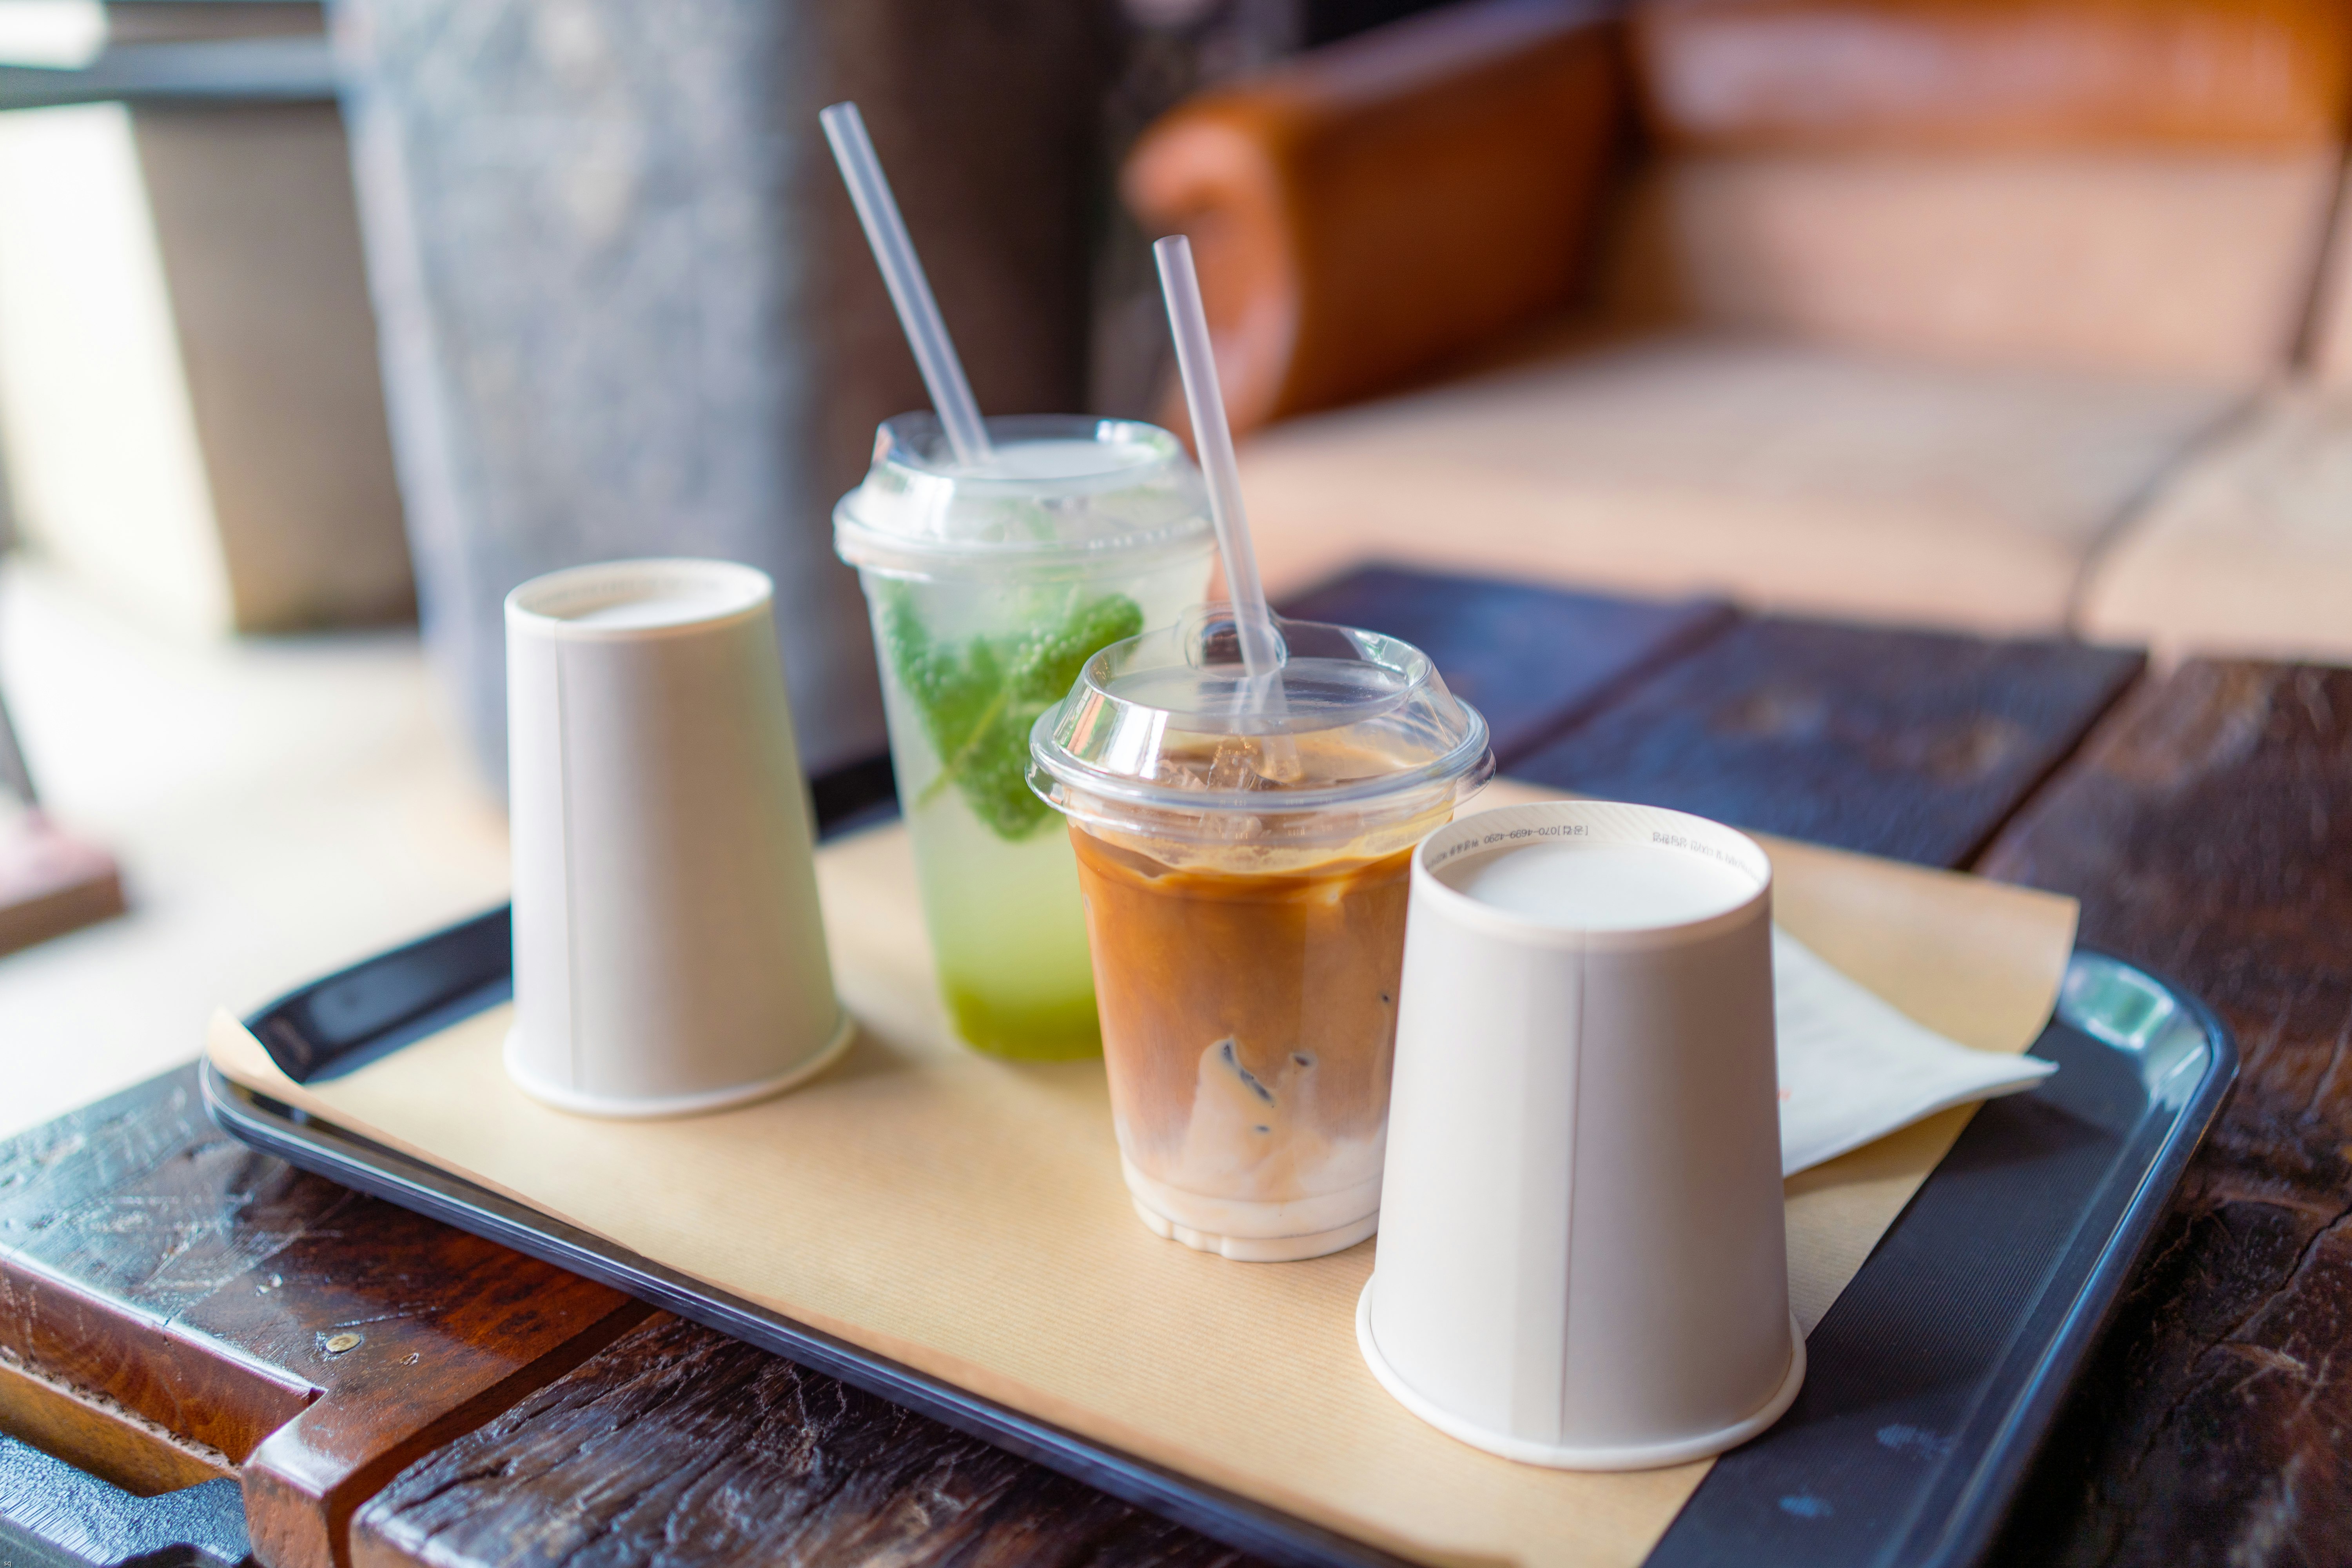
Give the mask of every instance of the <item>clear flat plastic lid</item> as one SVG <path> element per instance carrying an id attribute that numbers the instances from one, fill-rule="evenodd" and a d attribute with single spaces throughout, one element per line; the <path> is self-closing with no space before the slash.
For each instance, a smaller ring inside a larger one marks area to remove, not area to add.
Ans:
<path id="1" fill-rule="evenodd" d="M 1425 654 L 1399 639 L 1344 626 L 1276 618 L 1282 656 L 1277 675 L 1253 682 L 1244 666 L 1231 610 L 1212 605 L 1182 624 L 1115 644 L 1090 658 L 1064 702 L 1041 717 L 1032 737 L 1031 786 L 1051 804 L 1081 820 L 1150 831 L 1173 831 L 1179 818 L 1197 820 L 1213 837 L 1232 837 L 1234 821 L 1319 814 L 1340 818 L 1447 809 L 1493 773 L 1486 723 L 1475 709 L 1454 698 Z"/>
<path id="2" fill-rule="evenodd" d="M 968 469 L 956 462 L 936 416 L 919 412 L 894 417 L 878 427 L 873 463 L 864 483 L 843 498 L 835 511 L 836 551 L 852 564 L 890 573 L 986 572 L 998 566 L 1027 573 L 1057 565 L 1080 569 L 1115 555 L 1124 563 L 1139 552 L 1207 550 L 1213 537 L 1202 480 L 1181 445 L 1167 431 L 1140 422 L 1065 416 L 1008 416 L 984 421 L 995 450 L 988 464 Z"/>

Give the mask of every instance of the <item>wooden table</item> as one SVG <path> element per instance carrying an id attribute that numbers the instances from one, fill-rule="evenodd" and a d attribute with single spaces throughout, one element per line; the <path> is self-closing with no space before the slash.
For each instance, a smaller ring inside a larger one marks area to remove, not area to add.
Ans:
<path id="1" fill-rule="evenodd" d="M 2014 1512 L 2000 1562 L 2177 1564 L 2352 1562 L 2352 670 L 2201 662 L 2154 676 L 2133 653 L 1740 616 L 1721 605 L 1648 605 L 1519 587 L 1371 571 L 1311 595 L 1296 608 L 1410 637 L 1491 717 L 1507 770 L 1583 791 L 1685 807 L 1757 827 L 2062 889 L 2084 900 L 2084 939 L 2162 971 L 2205 996 L 2239 1034 L 2244 1075 Z M 279 1565 L 793 1562 L 1204 1563 L 1233 1560 L 1216 1544 L 923 1418 L 570 1276 L 248 1152 L 205 1123 L 184 1070 L 0 1144 L 0 1429 L 152 1499 L 111 1498 L 119 1521 L 241 1490 L 257 1556 Z M 0 1518 L 68 1508 L 55 1463 L 0 1438 Z"/>

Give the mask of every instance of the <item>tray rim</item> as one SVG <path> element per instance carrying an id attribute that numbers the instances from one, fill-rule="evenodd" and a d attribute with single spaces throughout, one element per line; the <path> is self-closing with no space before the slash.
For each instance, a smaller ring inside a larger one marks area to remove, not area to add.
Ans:
<path id="1" fill-rule="evenodd" d="M 1268 1561 L 1310 1568 L 1336 1563 L 1370 1568 L 1413 1568 L 1411 1560 L 1076 1434 L 714 1288 L 499 1194 L 232 1081 L 207 1059 L 198 1065 L 205 1110 L 226 1133 L 289 1163 L 596 1280 L 720 1333 L 751 1343 L 923 1415 Z"/>
<path id="2" fill-rule="evenodd" d="M 2241 1069 L 2235 1033 L 2200 996 L 2158 970 L 2078 941 L 2070 960 L 2085 953 L 2135 972 L 2157 983 L 2201 1031 L 2212 1057 L 2187 1095 L 2085 1274 L 2036 1359 L 2025 1385 L 1937 1534 L 1937 1548 L 1927 1561 L 1934 1568 L 1986 1563 L 1994 1550 L 2029 1469 L 2045 1446 L 2084 1363 L 2119 1309 L 2128 1278 L 2147 1251 L 2189 1165 L 2211 1128 Z"/>
<path id="3" fill-rule="evenodd" d="M 205 1058 L 198 1076 L 206 1112 L 226 1133 L 297 1166 L 604 1283 L 706 1327 L 811 1367 L 1271 1563 L 1303 1568 L 1410 1568 L 1411 1559 L 1047 1422 L 724 1292 L 494 1192 L 233 1082 Z M 2208 1045 L 2208 1060 L 2111 1226 L 1992 1437 L 1969 1468 L 1950 1507 L 1938 1520 L 1890 1531 L 1888 1547 L 1927 1546 L 1922 1568 L 1961 1568 L 1985 1561 L 2084 1362 L 2119 1305 L 2122 1289 L 2239 1071 L 2232 1033 L 2198 995 L 2147 966 L 2078 942 L 2072 954 L 2113 963 L 2153 981 L 2191 1018 Z M 504 999 L 502 991 L 477 981 L 359 1042 L 327 1053 L 316 1066 L 379 1056 Z M 333 973 L 269 1001 L 243 1022 L 277 1056 L 264 1024 L 336 982 L 507 918 L 503 905 Z M 1867 1270 L 1942 1170 L 1940 1161 L 1881 1237 L 1862 1267 Z M 1705 1495 L 1704 1480 L 1676 1521 Z M 2111 1183 L 2084 1194 L 2086 1209 Z"/>

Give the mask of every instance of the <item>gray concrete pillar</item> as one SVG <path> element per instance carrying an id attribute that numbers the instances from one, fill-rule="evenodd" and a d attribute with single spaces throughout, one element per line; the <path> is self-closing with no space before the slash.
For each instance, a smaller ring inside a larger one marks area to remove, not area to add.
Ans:
<path id="1" fill-rule="evenodd" d="M 1076 409 L 1083 399 L 1089 204 L 1100 188 L 1096 134 L 1113 25 L 1105 6 L 1080 0 L 340 0 L 334 20 L 394 440 L 428 641 L 489 771 L 504 776 L 501 596 L 529 575 L 588 560 L 662 552 L 729 557 L 772 573 L 803 754 L 814 770 L 881 748 L 883 734 L 864 609 L 854 577 L 831 554 L 829 508 L 863 471 L 877 420 L 927 402 L 816 125 L 817 109 L 842 97 L 859 100 L 984 408 L 992 414 Z"/>

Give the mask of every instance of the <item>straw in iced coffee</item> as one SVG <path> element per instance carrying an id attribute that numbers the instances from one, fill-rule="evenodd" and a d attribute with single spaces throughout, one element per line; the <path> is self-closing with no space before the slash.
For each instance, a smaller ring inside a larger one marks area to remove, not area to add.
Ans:
<path id="1" fill-rule="evenodd" d="M 1263 590 L 1241 490 L 1238 467 L 1189 238 L 1180 235 L 1160 238 L 1154 245 L 1198 458 L 1203 473 L 1246 679 L 1245 711 L 1276 716 L 1283 711 L 1281 647 Z M 1262 742 L 1257 768 L 1270 776 L 1296 772 L 1295 748 L 1276 731 Z"/>
<path id="2" fill-rule="evenodd" d="M 1377 1225 L 1410 849 L 1489 769 L 1483 721 L 1452 698 L 1420 651 L 1373 633 L 1274 617 L 1258 577 L 1190 247 L 1173 237 L 1156 247 L 1212 515 L 1231 590 L 1232 643 L 1220 618 L 1165 627 L 1111 646 L 1084 666 L 1061 708 L 1032 731 L 1032 785 L 1069 818 L 1087 916 L 1114 1125 L 1125 1180 L 1139 1218 L 1157 1234 L 1232 1258 L 1270 1262 L 1320 1256 L 1360 1242 Z"/>

